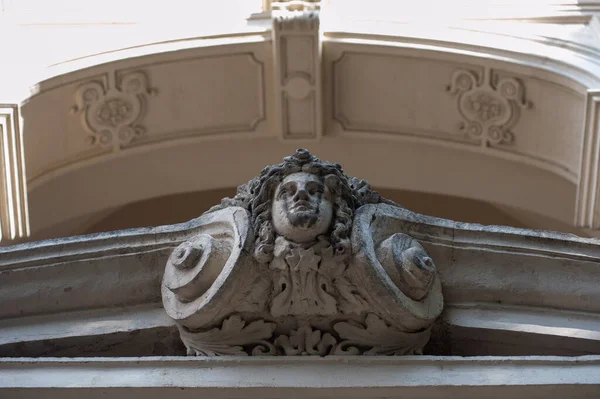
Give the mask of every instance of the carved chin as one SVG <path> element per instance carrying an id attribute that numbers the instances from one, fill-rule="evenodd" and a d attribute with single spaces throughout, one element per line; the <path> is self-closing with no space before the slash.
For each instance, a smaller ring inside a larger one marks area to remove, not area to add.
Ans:
<path id="1" fill-rule="evenodd" d="M 273 222 L 276 232 L 290 240 L 297 242 L 309 242 L 314 240 L 318 235 L 323 234 L 329 229 L 329 219 L 321 217 L 324 216 L 313 211 L 300 211 L 298 212 L 289 212 L 282 218 L 278 220 L 274 218 Z"/>

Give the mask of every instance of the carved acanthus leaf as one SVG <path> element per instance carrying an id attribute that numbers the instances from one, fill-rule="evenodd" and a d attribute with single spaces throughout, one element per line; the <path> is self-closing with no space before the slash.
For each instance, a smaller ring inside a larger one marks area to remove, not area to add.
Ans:
<path id="1" fill-rule="evenodd" d="M 357 290 L 357 287 L 349 282 L 345 277 L 341 276 L 336 278 L 334 283 L 340 297 L 340 311 L 344 314 L 361 314 L 369 308 L 369 304 Z"/>
<path id="2" fill-rule="evenodd" d="M 275 328 L 275 324 L 266 322 L 263 320 L 258 320 L 251 322 L 247 325 L 242 319 L 240 315 L 233 315 L 223 321 L 221 328 L 215 328 L 211 330 L 203 332 L 193 332 L 184 327 L 180 327 L 181 338 L 188 350 L 188 354 L 194 355 L 211 356 L 236 355 L 240 356 L 253 355 L 272 355 L 276 354 L 276 348 L 268 341 L 272 336 Z"/>
<path id="3" fill-rule="evenodd" d="M 238 313 L 233 315 L 223 321 L 221 327 L 202 332 L 194 332 L 180 325 L 181 338 L 187 348 L 189 355 L 212 356 L 243 356 L 286 355 L 290 356 L 307 355 L 317 356 L 338 355 L 403 355 L 422 354 L 422 349 L 429 339 L 430 335 L 429 329 L 420 332 L 408 333 L 387 325 L 385 321 L 373 313 L 369 313 L 366 317 L 364 324 L 351 320 L 336 323 L 333 327 L 336 333 L 317 329 L 307 324 L 290 331 L 289 335 L 283 334 L 278 336 L 274 334 L 275 324 L 261 320 L 256 320 L 247 324 Z"/>
<path id="4" fill-rule="evenodd" d="M 337 340 L 329 333 L 323 333 L 319 330 L 314 330 L 309 326 L 303 326 L 295 330 L 291 331 L 290 335 L 280 335 L 275 341 L 275 345 L 283 351 L 287 355 L 313 355 L 324 356 L 329 354 L 334 350 L 337 345 Z"/>
<path id="5" fill-rule="evenodd" d="M 430 330 L 409 333 L 401 331 L 396 328 L 389 326 L 379 317 L 373 313 L 369 313 L 366 317 L 364 325 L 351 321 L 336 323 L 333 328 L 343 340 L 337 347 L 333 354 L 338 355 L 356 355 L 360 354 L 369 355 L 386 355 L 390 354 L 401 355 L 422 354 L 422 348 L 428 341 L 430 337 Z"/>

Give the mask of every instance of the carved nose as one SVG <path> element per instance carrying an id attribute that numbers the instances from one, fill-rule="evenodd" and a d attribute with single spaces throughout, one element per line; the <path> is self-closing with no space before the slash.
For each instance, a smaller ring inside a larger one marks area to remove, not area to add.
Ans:
<path id="1" fill-rule="evenodd" d="M 303 189 L 298 189 L 298 190 L 294 196 L 293 198 L 294 202 L 296 202 L 302 200 L 308 200 L 309 198 L 308 193 Z"/>

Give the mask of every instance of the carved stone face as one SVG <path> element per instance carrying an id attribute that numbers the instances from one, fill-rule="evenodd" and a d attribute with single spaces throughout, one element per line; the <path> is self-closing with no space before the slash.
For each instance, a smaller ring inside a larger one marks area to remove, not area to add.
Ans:
<path id="1" fill-rule="evenodd" d="M 315 240 L 318 235 L 326 233 L 330 226 L 332 220 L 333 210 L 330 191 L 319 177 L 308 173 L 298 172 L 286 177 L 277 188 L 272 205 L 272 220 L 275 231 L 290 240 L 299 243 L 307 243 Z"/>

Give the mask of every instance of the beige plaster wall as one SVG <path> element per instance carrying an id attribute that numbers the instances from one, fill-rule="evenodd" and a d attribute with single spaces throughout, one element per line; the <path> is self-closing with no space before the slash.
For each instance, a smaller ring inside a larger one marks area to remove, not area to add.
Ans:
<path id="1" fill-rule="evenodd" d="M 129 228 L 162 225 L 183 222 L 199 216 L 213 205 L 218 204 L 223 197 L 235 195 L 235 188 L 214 190 L 167 196 L 132 203 L 120 208 L 105 216 L 94 224 L 77 234 L 102 232 Z M 416 212 L 428 215 L 450 219 L 458 221 L 532 228 L 539 227 L 523 223 L 505 212 L 486 202 L 449 196 L 390 189 L 379 189 L 382 195 Z"/>

